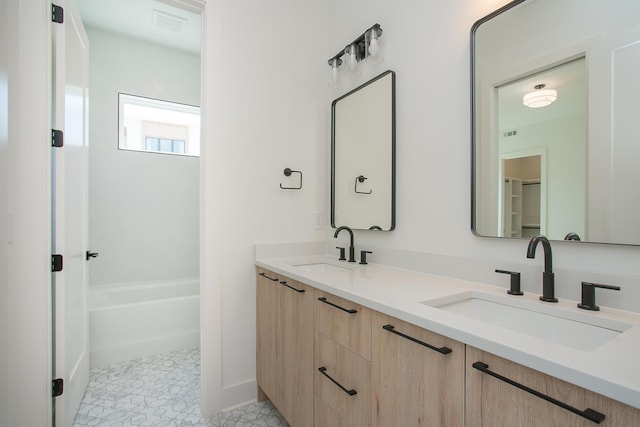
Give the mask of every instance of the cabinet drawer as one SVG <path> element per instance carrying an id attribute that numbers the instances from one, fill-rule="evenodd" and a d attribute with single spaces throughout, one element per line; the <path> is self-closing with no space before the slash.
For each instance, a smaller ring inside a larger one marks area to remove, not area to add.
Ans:
<path id="1" fill-rule="evenodd" d="M 316 331 L 315 336 L 315 373 L 314 386 L 315 394 L 352 426 L 370 427 L 370 400 L 371 396 L 370 375 L 370 362 L 320 333 Z"/>
<path id="2" fill-rule="evenodd" d="M 346 420 L 339 415 L 320 398 L 316 395 L 314 395 L 314 426 L 323 427 L 350 427 Z"/>
<path id="3" fill-rule="evenodd" d="M 568 426 L 591 427 L 597 424 L 572 410 L 592 417 L 594 411 L 605 416 L 601 425 L 623 427 L 640 425 L 640 410 L 553 377 L 467 345 L 466 376 L 466 427 L 481 426 L 514 425 L 526 427 L 561 427 Z M 557 403 L 546 400 L 545 397 L 553 400 Z M 530 391 L 534 391 L 540 395 L 535 395 Z"/>
<path id="4" fill-rule="evenodd" d="M 350 301 L 316 289 L 314 293 L 315 300 L 314 315 L 314 325 L 316 330 L 353 351 L 367 360 L 371 360 L 371 310 Z"/>

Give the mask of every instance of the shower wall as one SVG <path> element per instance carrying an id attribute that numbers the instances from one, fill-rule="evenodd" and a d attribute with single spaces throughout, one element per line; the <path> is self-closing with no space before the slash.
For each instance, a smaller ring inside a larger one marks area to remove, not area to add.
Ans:
<path id="1" fill-rule="evenodd" d="M 155 153 L 118 150 L 118 92 L 200 106 L 200 57 L 196 55 L 125 37 L 93 28 L 87 28 L 90 44 L 90 171 L 89 202 L 90 212 L 89 233 L 90 249 L 101 254 L 90 262 L 89 286 L 132 284 L 198 277 L 199 267 L 199 158 Z"/>

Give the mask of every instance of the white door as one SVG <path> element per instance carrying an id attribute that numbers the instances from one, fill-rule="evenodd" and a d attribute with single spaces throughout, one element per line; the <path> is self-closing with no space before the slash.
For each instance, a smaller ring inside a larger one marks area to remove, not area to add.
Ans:
<path id="1" fill-rule="evenodd" d="M 81 21 L 79 13 L 73 0 L 59 0 L 55 3 L 64 8 L 64 20 L 62 24 L 53 23 L 53 116 L 54 128 L 64 130 L 64 147 L 52 149 L 53 252 L 64 256 L 63 271 L 53 273 L 53 289 L 54 343 L 53 362 L 54 378 L 62 378 L 64 382 L 64 393 L 54 399 L 54 419 L 56 427 L 71 427 L 88 382 L 89 364 L 87 295 L 87 263 L 85 255 L 87 250 L 88 194 L 88 63 L 89 59 L 88 40 Z"/>
<path id="2" fill-rule="evenodd" d="M 637 190 L 640 174 L 638 163 L 640 159 L 640 123 L 637 118 L 640 107 L 640 82 L 638 78 L 640 71 L 640 24 L 597 38 L 590 52 L 588 111 L 591 117 L 604 118 L 597 120 L 589 120 L 589 127 L 588 202 L 588 240 L 595 241 L 635 244 L 640 240 L 640 228 L 638 224 L 638 212 L 640 205 Z"/>

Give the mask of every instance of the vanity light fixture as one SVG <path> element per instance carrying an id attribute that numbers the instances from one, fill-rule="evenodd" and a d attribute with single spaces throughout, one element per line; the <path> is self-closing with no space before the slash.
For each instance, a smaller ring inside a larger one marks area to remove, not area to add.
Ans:
<path id="1" fill-rule="evenodd" d="M 364 32 L 364 33 L 350 43 L 333 57 L 329 59 L 328 63 L 331 67 L 330 81 L 328 86 L 336 88 L 340 86 L 338 68 L 344 63 L 346 68 L 345 74 L 350 77 L 354 77 L 361 74 L 360 63 L 363 59 L 368 63 L 373 64 L 379 63 L 383 60 L 382 51 L 382 35 L 383 31 L 379 24 L 375 24 Z"/>
<path id="2" fill-rule="evenodd" d="M 535 90 L 524 95 L 523 100 L 524 105 L 530 108 L 538 108 L 547 106 L 556 101 L 557 97 L 557 91 L 554 89 L 545 89 L 545 84 L 539 84 L 533 87 Z"/>

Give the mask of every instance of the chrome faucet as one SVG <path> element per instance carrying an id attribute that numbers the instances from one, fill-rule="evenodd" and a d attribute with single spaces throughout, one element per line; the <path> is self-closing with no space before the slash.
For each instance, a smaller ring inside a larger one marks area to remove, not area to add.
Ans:
<path id="1" fill-rule="evenodd" d="M 343 230 L 349 231 L 348 232 L 350 236 L 350 240 L 349 257 L 348 262 L 356 262 L 355 257 L 354 235 L 352 230 L 347 226 L 342 226 L 337 228 L 334 234 L 334 238 L 337 238 L 339 233 Z"/>
<path id="2" fill-rule="evenodd" d="M 527 258 L 535 259 L 535 253 L 538 243 L 541 243 L 544 251 L 544 261 L 543 284 L 543 294 L 539 299 L 546 302 L 558 302 L 558 299 L 554 295 L 555 291 L 554 278 L 554 274 L 552 270 L 552 252 L 550 242 L 543 234 L 536 235 L 530 240 L 527 251 Z"/>

